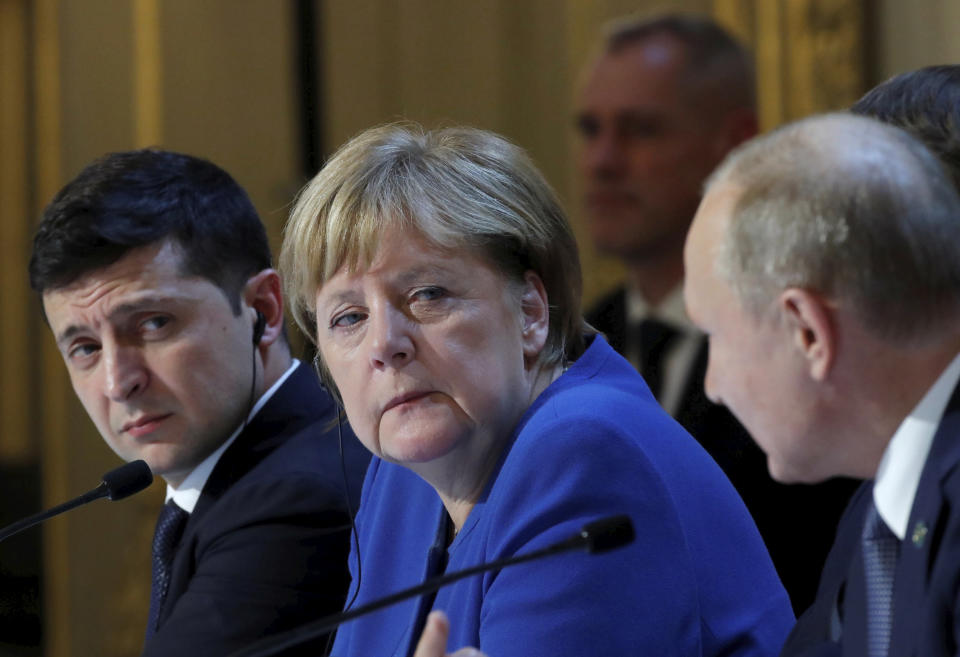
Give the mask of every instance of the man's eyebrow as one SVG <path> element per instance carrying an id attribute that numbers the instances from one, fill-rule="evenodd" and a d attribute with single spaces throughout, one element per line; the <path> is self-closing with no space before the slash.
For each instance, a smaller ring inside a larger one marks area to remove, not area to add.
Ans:
<path id="1" fill-rule="evenodd" d="M 134 300 L 119 304 L 112 309 L 107 317 L 112 318 L 119 316 L 133 314 L 152 306 L 158 306 L 167 305 L 180 302 L 189 298 L 186 296 L 163 294 L 165 295 L 151 295 L 138 298 Z"/>
<path id="2" fill-rule="evenodd" d="M 78 325 L 70 325 L 56 337 L 56 341 L 58 345 L 70 340 L 73 336 L 82 331 L 82 327 Z"/>
<path id="3" fill-rule="evenodd" d="M 108 319 L 113 320 L 118 317 L 134 314 L 150 307 L 169 305 L 189 300 L 190 296 L 166 295 L 149 295 L 127 302 L 119 304 L 110 310 Z M 84 330 L 85 326 L 73 324 L 64 329 L 55 339 L 58 344 L 65 342 Z"/>

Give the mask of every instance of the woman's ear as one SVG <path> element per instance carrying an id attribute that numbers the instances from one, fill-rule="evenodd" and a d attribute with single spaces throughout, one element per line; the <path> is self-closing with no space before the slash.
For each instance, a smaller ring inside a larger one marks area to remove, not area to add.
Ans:
<path id="1" fill-rule="evenodd" d="M 542 281 L 534 271 L 528 270 L 524 275 L 523 285 L 520 300 L 522 339 L 524 356 L 528 365 L 536 361 L 544 347 L 547 340 L 549 329 L 549 306 L 546 291 Z"/>

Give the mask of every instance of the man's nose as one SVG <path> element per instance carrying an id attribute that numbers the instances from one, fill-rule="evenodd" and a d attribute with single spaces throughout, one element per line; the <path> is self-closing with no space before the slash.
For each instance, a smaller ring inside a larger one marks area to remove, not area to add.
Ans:
<path id="1" fill-rule="evenodd" d="M 103 358 L 106 371 L 105 391 L 108 397 L 115 401 L 126 401 L 146 388 L 149 378 L 149 374 L 144 362 L 142 355 L 136 347 L 117 345 L 103 347 Z"/>
<path id="2" fill-rule="evenodd" d="M 588 173 L 592 175 L 610 175 L 618 171 L 622 168 L 624 160 L 623 150 L 619 141 L 613 131 L 600 131 L 584 143 L 584 162 Z"/>

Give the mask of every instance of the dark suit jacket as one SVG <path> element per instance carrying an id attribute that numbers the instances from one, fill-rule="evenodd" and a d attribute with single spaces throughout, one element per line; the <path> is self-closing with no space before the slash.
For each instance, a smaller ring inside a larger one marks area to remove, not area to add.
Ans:
<path id="1" fill-rule="evenodd" d="M 957 655 L 960 644 L 960 466 L 960 389 L 955 389 L 938 429 L 924 468 L 907 527 L 907 535 L 901 545 L 894 586 L 894 618 L 889 657 L 936 657 Z M 844 515 L 822 576 L 816 602 L 798 621 L 781 654 L 786 657 L 823 655 L 866 655 L 865 586 L 860 538 L 866 514 L 872 502 L 873 482 L 866 482 L 856 494 Z"/>
<path id="2" fill-rule="evenodd" d="M 674 416 L 700 443 L 722 468 L 739 493 L 757 525 L 781 579 L 790 596 L 795 612 L 799 613 L 813 602 L 820 573 L 834 536 L 841 513 L 856 485 L 853 481 L 837 480 L 814 486 L 781 484 L 773 481 L 768 472 L 765 456 L 746 431 L 725 407 L 711 403 L 705 395 L 704 382 L 708 358 L 708 345 L 704 337 Z M 626 351 L 626 291 L 622 286 L 600 300 L 586 315 L 587 322 L 605 334 L 610 345 L 622 355 Z"/>
<path id="3" fill-rule="evenodd" d="M 299 365 L 222 456 L 212 472 L 189 519 L 174 559 L 170 585 L 159 619 L 159 629 L 145 647 L 143 655 L 151 657 L 179 655 L 211 657 L 228 654 L 258 639 L 341 610 L 349 581 L 346 562 L 350 529 L 337 436 L 334 403 L 307 366 Z M 352 511 L 359 505 L 360 489 L 369 455 L 347 427 L 343 427 L 343 450 Z M 322 654 L 323 642 L 318 642 L 307 654 Z"/>

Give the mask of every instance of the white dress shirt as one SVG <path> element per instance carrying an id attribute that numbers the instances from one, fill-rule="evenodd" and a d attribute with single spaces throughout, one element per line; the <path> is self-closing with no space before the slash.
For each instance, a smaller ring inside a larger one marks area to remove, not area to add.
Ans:
<path id="1" fill-rule="evenodd" d="M 952 393 L 960 379 L 960 354 L 958 354 L 897 429 L 883 454 L 875 479 L 873 492 L 874 502 L 881 517 L 895 535 L 902 541 L 906 536 L 910 514 L 921 476 L 935 434 Z"/>
<path id="2" fill-rule="evenodd" d="M 639 370 L 639 359 L 638 346 L 630 334 L 632 327 L 637 327 L 645 319 L 658 319 L 680 332 L 680 336 L 668 346 L 663 365 L 663 380 L 660 403 L 665 410 L 672 415 L 677 412 L 687 385 L 691 369 L 695 362 L 700 345 L 701 333 L 687 316 L 682 291 L 682 284 L 673 289 L 658 306 L 652 308 L 637 291 L 628 289 L 626 296 L 627 316 L 626 357 Z"/>

